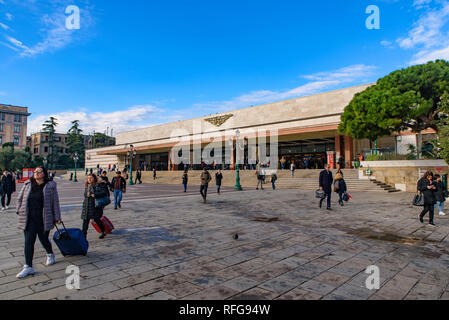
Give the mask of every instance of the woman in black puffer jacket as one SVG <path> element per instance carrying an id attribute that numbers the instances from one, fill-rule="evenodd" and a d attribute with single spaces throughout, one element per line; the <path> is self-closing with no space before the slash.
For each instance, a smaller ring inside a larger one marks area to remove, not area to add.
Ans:
<path id="1" fill-rule="evenodd" d="M 434 221 L 434 206 L 436 202 L 435 194 L 437 189 L 436 183 L 433 180 L 433 174 L 430 172 L 426 172 L 422 178 L 418 182 L 417 189 L 423 194 L 424 198 L 424 208 L 419 217 L 420 222 L 423 223 L 424 221 L 423 219 L 427 212 L 429 213 L 429 225 L 435 226 Z"/>
<path id="2" fill-rule="evenodd" d="M 84 199 L 81 217 L 83 221 L 82 231 L 86 238 L 90 220 L 94 220 L 99 227 L 102 233 L 99 238 L 102 239 L 106 236 L 105 228 L 103 223 L 101 219 L 103 215 L 103 208 L 97 208 L 95 205 L 95 198 L 103 198 L 108 196 L 109 192 L 107 189 L 107 184 L 103 180 L 99 184 L 95 174 L 89 174 L 86 182 L 86 186 L 84 194 Z"/>

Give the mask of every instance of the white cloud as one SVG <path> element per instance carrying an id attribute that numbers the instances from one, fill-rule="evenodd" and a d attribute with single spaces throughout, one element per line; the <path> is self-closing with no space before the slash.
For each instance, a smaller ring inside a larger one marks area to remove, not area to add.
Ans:
<path id="1" fill-rule="evenodd" d="M 10 21 L 12 21 L 14 16 L 12 14 L 8 13 L 5 14 L 7 20 Z"/>
<path id="2" fill-rule="evenodd" d="M 194 108 L 203 108 L 203 111 L 212 111 L 213 113 L 222 112 L 243 107 L 260 104 L 273 102 L 314 94 L 331 89 L 343 84 L 347 84 L 359 80 L 363 80 L 372 75 L 372 71 L 377 67 L 364 65 L 353 65 L 336 70 L 301 76 L 303 79 L 314 80 L 310 82 L 292 89 L 282 91 L 260 90 L 244 94 L 227 101 L 216 101 L 207 103 L 195 104 Z"/>
<path id="3" fill-rule="evenodd" d="M 38 132 L 42 129 L 42 124 L 52 116 L 56 118 L 58 123 L 57 132 L 63 133 L 67 132 L 70 127 L 73 120 L 79 120 L 81 129 L 85 135 L 94 131 L 103 133 L 109 126 L 109 133 L 112 128 L 115 133 L 147 127 L 163 119 L 163 111 L 151 105 L 140 105 L 131 107 L 125 110 L 116 111 L 107 113 L 105 112 L 90 112 L 85 109 L 81 109 L 77 111 L 70 111 L 48 114 L 41 114 L 31 117 L 28 122 L 28 135 Z"/>
<path id="4" fill-rule="evenodd" d="M 421 51 L 414 56 L 414 60 L 411 61 L 410 64 L 423 64 L 429 61 L 433 61 L 439 59 L 449 60 L 449 45 L 448 47 L 431 51 L 427 51 L 425 50 Z"/>
<path id="5" fill-rule="evenodd" d="M 10 27 L 0 22 L 0 27 L 4 29 L 5 30 L 9 30 L 10 28 Z"/>
<path id="6" fill-rule="evenodd" d="M 30 49 L 26 46 L 20 41 L 16 39 L 9 36 L 6 36 L 6 39 L 11 43 L 17 48 L 25 50 L 29 50 Z"/>
<path id="7" fill-rule="evenodd" d="M 384 40 L 379 43 L 384 47 L 388 48 L 392 48 L 394 47 L 391 41 L 388 41 Z"/>

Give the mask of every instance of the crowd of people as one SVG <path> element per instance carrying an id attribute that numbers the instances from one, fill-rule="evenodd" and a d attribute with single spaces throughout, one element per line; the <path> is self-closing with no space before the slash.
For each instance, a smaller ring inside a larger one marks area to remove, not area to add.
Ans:
<path id="1" fill-rule="evenodd" d="M 33 266 L 34 246 L 38 237 L 47 254 L 46 266 L 55 264 L 55 257 L 49 237 L 50 232 L 56 224 L 62 223 L 57 186 L 45 168 L 39 166 L 34 170 L 33 177 L 25 182 L 17 198 L 16 211 L 18 218 L 18 227 L 24 232 L 24 249 L 25 265 L 17 277 L 24 278 L 35 273 Z M 111 191 L 113 195 L 114 210 L 118 210 L 121 206 L 123 195 L 126 191 L 126 181 L 121 172 L 117 170 L 114 177 L 109 181 L 108 170 L 103 170 L 93 173 L 92 168 L 90 173 L 86 171 L 87 177 L 84 188 L 84 199 L 81 211 L 81 223 L 82 233 L 87 237 L 90 221 L 94 221 L 101 233 L 99 238 L 104 239 L 107 235 L 105 226 L 102 220 L 104 208 L 110 201 Z M 419 221 L 424 224 L 424 217 L 429 213 L 429 225 L 435 226 L 434 219 L 434 210 L 438 209 L 441 216 L 446 215 L 443 211 L 445 199 L 449 196 L 440 176 L 429 171 L 417 182 L 417 190 L 422 193 L 424 207 L 419 216 Z M 337 193 L 339 205 L 344 206 L 348 189 L 339 163 L 334 178 L 328 163 L 320 173 L 318 183 L 322 196 L 319 202 L 319 209 L 326 200 L 326 210 L 332 210 L 331 205 L 332 192 Z M 2 208 L 3 212 L 9 208 L 12 193 L 15 192 L 15 175 L 6 169 L 2 174 L 0 187 Z M 200 193 L 204 203 L 206 203 L 208 187 L 213 177 L 205 166 L 200 177 Z M 257 185 L 256 189 L 262 188 L 266 177 L 263 169 L 260 165 L 256 167 Z M 224 175 L 220 169 L 215 174 L 215 182 L 218 196 L 220 194 Z M 187 192 L 189 170 L 185 169 L 182 176 L 183 192 Z M 271 182 L 274 191 L 277 178 L 276 172 L 271 172 Z M 140 169 L 136 173 L 136 179 L 141 183 L 142 175 Z M 156 170 L 153 170 L 153 179 L 156 179 Z M 101 199 L 108 199 L 108 202 L 102 202 Z M 100 202 L 106 204 L 101 206 Z"/>

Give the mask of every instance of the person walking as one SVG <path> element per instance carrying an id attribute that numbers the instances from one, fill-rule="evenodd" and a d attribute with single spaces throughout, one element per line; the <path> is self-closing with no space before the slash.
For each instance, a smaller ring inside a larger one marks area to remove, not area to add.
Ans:
<path id="1" fill-rule="evenodd" d="M 291 172 L 292 178 L 294 178 L 295 168 L 294 160 L 293 162 L 292 160 L 290 168 Z"/>
<path id="2" fill-rule="evenodd" d="M 182 183 L 184 187 L 184 192 L 187 192 L 188 176 L 188 170 L 186 169 L 183 174 L 182 179 Z"/>
<path id="3" fill-rule="evenodd" d="M 153 167 L 153 179 L 156 180 L 157 174 L 157 172 L 156 167 Z"/>
<path id="4" fill-rule="evenodd" d="M 322 189 L 325 193 L 326 197 L 320 200 L 319 206 L 321 209 L 323 201 L 327 198 L 327 210 L 332 210 L 331 207 L 331 188 L 333 180 L 332 173 L 329 169 L 329 165 L 325 164 L 324 168 L 326 168 L 324 170 L 320 172 L 319 181 L 319 186 L 321 191 Z"/>
<path id="5" fill-rule="evenodd" d="M 55 258 L 49 238 L 50 231 L 54 228 L 55 223 L 61 224 L 61 217 L 59 199 L 56 183 L 49 181 L 48 173 L 46 169 L 42 167 L 38 167 L 34 170 L 33 177 L 25 182 L 17 198 L 16 214 L 18 215 L 18 228 L 23 230 L 25 239 L 24 252 L 25 264 L 22 271 L 15 277 L 20 278 L 24 278 L 35 273 L 33 266 L 34 247 L 37 236 L 46 252 L 46 266 L 55 264 Z"/>
<path id="6" fill-rule="evenodd" d="M 259 183 L 261 187 L 261 190 L 265 190 L 263 188 L 263 178 L 264 178 L 262 174 L 261 169 L 257 170 L 256 173 L 258 182 L 257 183 L 256 190 L 259 190 Z"/>
<path id="7" fill-rule="evenodd" d="M 434 221 L 434 208 L 436 201 L 435 195 L 437 188 L 436 184 L 433 180 L 433 175 L 430 171 L 425 173 L 425 174 L 418 182 L 417 189 L 422 192 L 424 197 L 424 208 L 419 217 L 420 223 L 424 223 L 423 217 L 429 212 L 429 225 L 435 226 Z"/>
<path id="8" fill-rule="evenodd" d="M 220 195 L 220 193 L 222 182 L 223 177 L 222 173 L 220 169 L 219 168 L 215 175 L 217 190 L 218 195 Z"/>
<path id="9" fill-rule="evenodd" d="M 276 182 L 278 178 L 277 179 L 277 174 L 273 172 L 271 176 L 271 181 L 273 190 L 277 189 L 276 188 L 275 183 Z"/>
<path id="10" fill-rule="evenodd" d="M 344 178 L 343 180 L 343 176 L 341 173 L 337 173 L 335 177 L 334 186 L 334 192 L 335 192 L 339 195 L 339 199 L 338 203 L 342 206 L 344 206 L 343 195 L 347 192 L 347 188 Z"/>
<path id="11" fill-rule="evenodd" d="M 141 176 L 142 176 L 141 170 L 137 170 L 136 172 L 136 176 L 135 183 L 136 185 L 138 180 L 140 185 L 141 184 L 142 184 Z"/>
<path id="12" fill-rule="evenodd" d="M 81 218 L 83 220 L 82 227 L 82 231 L 87 240 L 87 233 L 89 226 L 90 220 L 94 220 L 102 232 L 99 238 L 102 239 L 106 236 L 105 227 L 101 219 L 103 215 L 103 207 L 96 207 L 95 199 L 107 197 L 109 194 L 106 183 L 101 177 L 100 179 L 101 183 L 99 183 L 96 174 L 91 174 L 93 175 L 89 175 L 85 184 L 84 200 L 82 209 Z"/>
<path id="13" fill-rule="evenodd" d="M 203 171 L 201 174 L 201 181 L 200 192 L 203 199 L 203 203 L 206 203 L 206 201 L 208 185 L 212 178 L 206 167 L 205 168 L 204 166 Z"/>
<path id="14" fill-rule="evenodd" d="M 6 169 L 3 173 L 0 184 L 0 189 L 1 199 L 2 211 L 9 209 L 9 207 L 11 200 L 11 196 L 16 190 L 15 180 L 13 178 L 12 174 L 7 170 Z M 6 204 L 5 202 L 6 199 Z"/>
<path id="15" fill-rule="evenodd" d="M 433 209 L 439 208 L 439 214 L 440 216 L 444 216 L 446 215 L 443 210 L 444 210 L 444 203 L 446 199 L 445 194 L 445 190 L 444 185 L 439 174 L 435 174 L 434 178 L 436 181 L 436 186 L 437 188 L 435 194 L 436 201 L 435 208 Z"/>
<path id="16" fill-rule="evenodd" d="M 121 176 L 121 172 L 117 170 L 116 176 L 112 179 L 111 184 L 111 191 L 113 191 L 114 195 L 114 209 L 117 210 L 117 207 L 121 209 L 121 203 L 123 195 L 123 193 L 126 193 L 126 180 L 122 177 Z"/>

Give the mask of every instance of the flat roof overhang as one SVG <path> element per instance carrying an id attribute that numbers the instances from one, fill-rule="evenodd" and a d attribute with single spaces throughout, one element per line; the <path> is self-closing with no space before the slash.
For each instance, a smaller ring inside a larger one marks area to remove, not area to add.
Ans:
<path id="1" fill-rule="evenodd" d="M 194 145 L 199 144 L 206 145 L 214 141 L 217 142 L 224 142 L 227 137 L 222 136 L 217 138 L 208 140 L 203 139 L 201 140 L 173 142 L 169 142 L 143 146 L 137 146 L 133 149 L 138 153 L 145 151 L 154 153 L 167 151 L 175 146 Z M 338 128 L 339 123 L 332 124 L 328 124 L 320 126 L 315 126 L 292 128 L 278 129 L 278 141 L 287 141 L 289 136 L 294 136 L 300 134 L 334 131 L 335 132 Z M 125 155 L 130 150 L 122 144 L 121 148 L 115 150 L 101 151 L 97 152 L 97 155 Z M 266 135 L 268 141 L 271 133 L 267 128 Z M 243 134 L 243 136 L 250 138 L 255 138 L 255 135 L 249 135 Z M 179 137 L 185 139 L 190 136 Z M 235 140 L 235 135 L 232 139 Z M 191 133 L 190 137 L 194 135 Z M 253 128 L 256 130 L 259 128 Z"/>

